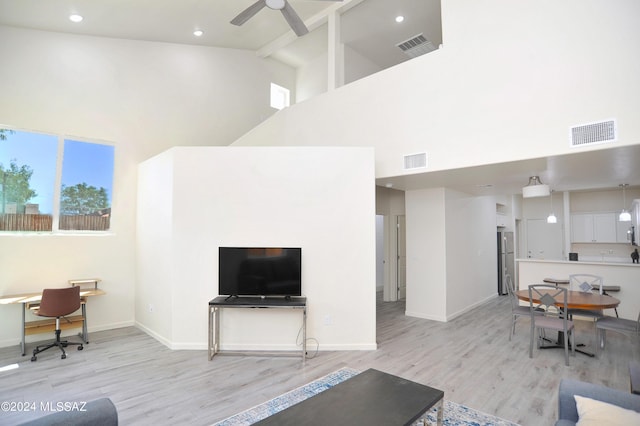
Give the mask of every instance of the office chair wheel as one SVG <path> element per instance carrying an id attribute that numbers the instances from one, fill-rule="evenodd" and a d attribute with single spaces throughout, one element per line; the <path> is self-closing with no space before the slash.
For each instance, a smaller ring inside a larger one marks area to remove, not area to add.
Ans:
<path id="1" fill-rule="evenodd" d="M 61 357 L 61 359 L 66 359 L 66 354 L 62 354 Z"/>
<path id="2" fill-rule="evenodd" d="M 77 348 L 78 352 L 79 351 L 83 350 L 83 345 L 79 345 Z"/>
<path id="3" fill-rule="evenodd" d="M 31 361 L 33 362 L 37 360 L 37 358 L 34 354 L 34 356 L 32 356 Z"/>

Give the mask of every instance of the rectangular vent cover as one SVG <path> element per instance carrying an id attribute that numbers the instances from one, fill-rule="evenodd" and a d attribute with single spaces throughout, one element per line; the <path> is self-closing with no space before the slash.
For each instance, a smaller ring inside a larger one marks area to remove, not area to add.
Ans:
<path id="1" fill-rule="evenodd" d="M 416 153 L 418 154 L 404 155 L 404 169 L 406 170 L 422 168 L 427 168 L 427 157 L 426 153 Z"/>
<path id="2" fill-rule="evenodd" d="M 414 58 L 433 51 L 437 49 L 433 44 L 433 43 L 426 39 L 422 33 L 410 39 L 395 45 L 399 48 L 408 56 L 411 58 Z"/>
<path id="3" fill-rule="evenodd" d="M 576 126 L 571 128 L 571 145 L 572 147 L 598 143 L 612 142 L 616 140 L 616 123 L 614 119 L 607 121 Z"/>

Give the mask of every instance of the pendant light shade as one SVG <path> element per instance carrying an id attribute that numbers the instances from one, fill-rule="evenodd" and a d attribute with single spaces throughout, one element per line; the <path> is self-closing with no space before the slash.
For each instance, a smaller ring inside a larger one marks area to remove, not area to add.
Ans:
<path id="1" fill-rule="evenodd" d="M 527 186 L 523 187 L 522 190 L 523 198 L 529 198 L 547 196 L 551 193 L 548 185 L 541 183 L 539 176 L 533 176 L 529 178 Z"/>
<path id="2" fill-rule="evenodd" d="M 631 216 L 630 212 L 626 211 L 625 206 L 626 208 L 626 199 L 625 188 L 629 185 L 627 184 L 621 184 L 618 186 L 622 187 L 623 197 L 623 207 L 621 212 L 619 215 L 619 221 L 622 222 L 630 222 L 631 220 Z"/>
<path id="3" fill-rule="evenodd" d="M 551 212 L 549 216 L 547 218 L 547 223 L 552 224 L 558 223 L 557 222 L 557 218 L 554 213 L 553 210 L 553 192 L 552 190 L 549 196 L 550 196 L 550 200 Z"/>

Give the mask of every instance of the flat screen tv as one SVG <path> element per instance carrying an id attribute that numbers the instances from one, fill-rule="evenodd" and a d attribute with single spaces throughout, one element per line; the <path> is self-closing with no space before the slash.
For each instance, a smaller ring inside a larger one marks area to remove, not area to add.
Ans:
<path id="1" fill-rule="evenodd" d="M 219 285 L 218 294 L 230 296 L 280 296 L 289 297 L 302 295 L 301 286 L 301 248 L 275 247 L 219 247 Z"/>

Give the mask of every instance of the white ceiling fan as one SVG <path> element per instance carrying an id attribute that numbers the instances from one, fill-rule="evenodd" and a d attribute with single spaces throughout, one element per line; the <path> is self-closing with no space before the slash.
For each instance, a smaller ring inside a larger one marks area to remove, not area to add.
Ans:
<path id="1" fill-rule="evenodd" d="M 280 10 L 282 14 L 290 26 L 297 36 L 301 36 L 307 34 L 309 31 L 304 23 L 287 0 L 258 0 L 253 4 L 239 14 L 232 20 L 230 22 L 234 25 L 241 26 L 266 6 L 267 7 L 273 10 Z M 323 0 L 326 1 L 343 1 L 341 0 Z"/>

